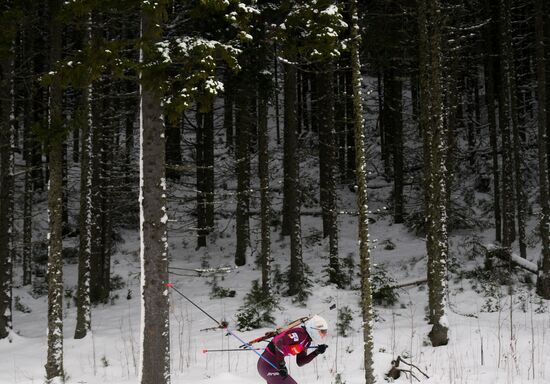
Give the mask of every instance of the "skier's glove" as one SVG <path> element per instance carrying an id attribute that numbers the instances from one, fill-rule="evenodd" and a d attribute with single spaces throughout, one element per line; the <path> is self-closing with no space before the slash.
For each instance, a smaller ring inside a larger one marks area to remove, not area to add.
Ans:
<path id="1" fill-rule="evenodd" d="M 323 354 L 326 350 L 329 347 L 325 344 L 322 344 L 318 345 L 316 350 L 318 354 Z"/>
<path id="2" fill-rule="evenodd" d="M 278 371 L 281 377 L 286 378 L 288 375 L 288 371 L 286 366 L 284 362 L 282 362 L 279 366 Z"/>

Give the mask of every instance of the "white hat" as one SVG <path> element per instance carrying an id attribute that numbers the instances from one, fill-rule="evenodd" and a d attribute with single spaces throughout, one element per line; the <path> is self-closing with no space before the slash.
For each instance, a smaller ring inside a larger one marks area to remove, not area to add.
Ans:
<path id="1" fill-rule="evenodd" d="M 316 344 L 321 344 L 323 340 L 326 336 L 328 331 L 328 324 L 325 319 L 318 315 L 314 315 L 304 323 L 304 327 L 311 338 Z"/>

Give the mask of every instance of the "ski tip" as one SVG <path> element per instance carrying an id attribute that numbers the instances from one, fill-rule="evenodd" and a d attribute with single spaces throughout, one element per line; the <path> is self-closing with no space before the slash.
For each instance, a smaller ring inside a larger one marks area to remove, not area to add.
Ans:
<path id="1" fill-rule="evenodd" d="M 169 287 L 173 288 L 173 284 L 171 283 L 165 283 L 166 288 L 167 287 Z"/>

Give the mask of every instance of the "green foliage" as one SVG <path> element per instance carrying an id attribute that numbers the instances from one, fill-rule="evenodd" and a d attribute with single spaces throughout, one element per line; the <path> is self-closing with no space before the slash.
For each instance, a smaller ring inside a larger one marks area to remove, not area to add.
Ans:
<path id="1" fill-rule="evenodd" d="M 276 298 L 270 293 L 265 293 L 257 280 L 253 280 L 251 291 L 245 296 L 244 305 L 240 307 L 236 315 L 237 319 L 237 325 L 239 330 L 247 330 L 260 328 L 260 327 L 274 324 L 274 318 L 272 314 L 277 310 L 281 309 Z"/>
<path id="2" fill-rule="evenodd" d="M 283 50 L 288 59 L 293 60 L 293 58 L 299 57 L 311 62 L 320 61 L 339 57 L 341 51 L 346 47 L 340 43 L 339 34 L 348 27 L 344 20 L 338 5 L 335 5 L 333 1 L 329 0 L 320 0 L 315 2 L 306 2 L 300 1 L 292 2 L 285 19 L 282 23 L 278 25 L 277 34 L 278 39 L 284 42 Z"/>
<path id="3" fill-rule="evenodd" d="M 3 0 L 0 5 L 0 25 L 2 25 L 2 32 L 0 35 L 0 60 L 13 55 L 13 42 L 16 36 L 19 24 L 23 19 L 25 15 L 25 2 L 21 0 Z"/>
<path id="4" fill-rule="evenodd" d="M 219 286 L 217 280 L 217 278 L 214 274 L 212 281 L 213 282 L 210 282 L 211 287 L 210 298 L 218 298 L 235 297 L 237 291 L 233 290 L 232 290 Z"/>
<path id="5" fill-rule="evenodd" d="M 388 272 L 385 268 L 375 265 L 372 269 L 371 281 L 372 283 L 372 296 L 375 304 L 385 306 L 391 306 L 398 302 L 399 295 L 395 286 L 397 282 Z"/>
<path id="6" fill-rule="evenodd" d="M 353 332 L 353 328 L 351 327 L 351 323 L 353 319 L 353 312 L 348 306 L 344 306 L 338 309 L 337 322 L 336 326 L 337 330 L 339 336 L 347 337 L 352 330 Z"/>

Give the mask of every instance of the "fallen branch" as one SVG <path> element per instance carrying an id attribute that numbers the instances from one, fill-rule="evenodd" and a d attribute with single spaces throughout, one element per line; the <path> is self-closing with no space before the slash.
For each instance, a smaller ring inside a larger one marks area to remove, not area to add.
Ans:
<path id="1" fill-rule="evenodd" d="M 538 269 L 536 264 L 520 257 L 519 255 L 515 254 L 508 248 L 504 247 L 500 247 L 493 244 L 488 245 L 484 247 L 486 251 L 486 257 L 489 259 L 495 257 L 507 263 L 512 262 L 512 264 L 532 273 L 538 274 Z"/>

